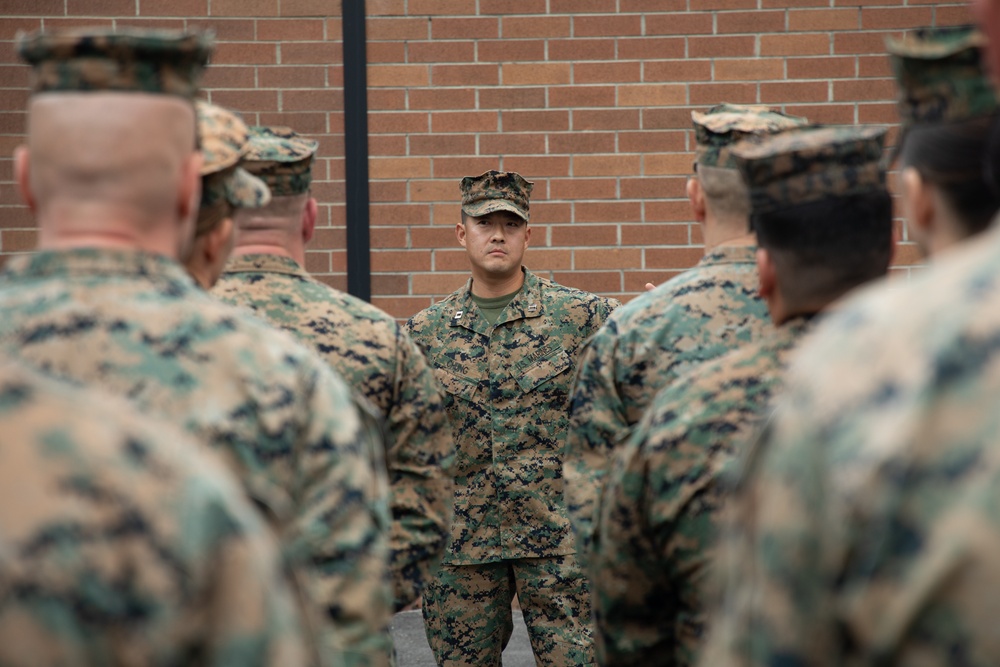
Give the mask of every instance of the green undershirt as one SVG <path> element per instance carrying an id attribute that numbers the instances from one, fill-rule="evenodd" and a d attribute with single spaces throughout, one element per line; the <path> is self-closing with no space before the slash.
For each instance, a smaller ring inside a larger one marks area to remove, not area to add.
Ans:
<path id="1" fill-rule="evenodd" d="M 505 308 L 521 290 L 519 289 L 509 294 L 498 297 L 479 297 L 472 293 L 472 298 L 485 318 L 486 318 L 490 325 L 495 325 L 500 315 Z"/>

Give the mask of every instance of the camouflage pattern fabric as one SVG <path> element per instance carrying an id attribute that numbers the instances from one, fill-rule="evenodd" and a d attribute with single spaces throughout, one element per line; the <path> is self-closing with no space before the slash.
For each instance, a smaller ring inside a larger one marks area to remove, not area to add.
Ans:
<path id="1" fill-rule="evenodd" d="M 266 184 L 237 166 L 248 149 L 248 128 L 236 113 L 197 99 L 196 106 L 200 146 L 203 162 L 200 172 L 203 184 L 200 208 L 210 208 L 215 202 L 224 200 L 234 207 L 245 208 L 259 208 L 270 203 L 271 194 Z"/>
<path id="2" fill-rule="evenodd" d="M 772 328 L 766 305 L 759 297 L 755 246 L 720 246 L 708 253 L 698 265 L 635 299 L 613 313 L 603 328 L 591 339 L 582 355 L 572 393 L 565 459 L 566 500 L 581 554 L 586 554 L 591 539 L 594 511 L 607 464 L 617 444 L 624 441 L 658 391 L 699 364 L 754 341 Z"/>
<path id="3" fill-rule="evenodd" d="M 526 270 L 523 287 L 492 326 L 482 317 L 471 295 L 471 283 L 411 318 L 407 324 L 414 341 L 424 352 L 446 394 L 445 401 L 457 447 L 455 509 L 450 544 L 443 561 L 452 564 L 477 564 L 502 560 L 571 554 L 574 550 L 563 502 L 562 453 L 567 421 L 567 402 L 574 365 L 586 338 L 600 326 L 618 302 L 553 283 Z"/>
<path id="4" fill-rule="evenodd" d="M 729 150 L 730 146 L 742 140 L 749 141 L 788 129 L 804 126 L 808 121 L 804 118 L 789 115 L 762 105 L 740 105 L 724 103 L 713 107 L 704 113 L 692 112 L 692 121 L 695 133 L 696 147 L 696 162 L 704 166 L 735 169 Z"/>
<path id="5" fill-rule="evenodd" d="M 662 664 L 685 666 L 694 664 L 701 647 L 708 609 L 706 583 L 713 568 L 717 527 L 727 494 L 726 472 L 752 434 L 778 385 L 788 356 L 807 326 L 805 317 L 788 322 L 757 341 L 700 366 L 660 391 L 628 442 L 616 451 L 596 515 L 597 524 L 588 562 L 593 601 L 598 664 L 640 666 Z"/>
<path id="6" fill-rule="evenodd" d="M 885 190 L 885 173 L 881 160 L 886 128 L 869 126 L 850 127 L 822 127 L 791 130 L 752 142 L 741 142 L 731 148 L 733 158 L 749 187 L 753 214 L 765 213 L 834 196 L 842 197 L 876 191 Z"/>
<path id="7" fill-rule="evenodd" d="M 397 610 L 417 599 L 446 545 L 453 508 L 453 483 L 454 445 L 441 394 L 427 361 L 403 329 L 389 315 L 359 299 L 331 288 L 310 277 L 293 259 L 274 255 L 244 255 L 231 260 L 212 293 L 226 302 L 251 308 L 258 316 L 295 335 L 317 351 L 353 387 L 357 389 L 386 416 L 387 436 L 386 460 L 391 484 L 393 522 L 390 537 L 391 559 Z"/>
<path id="8" fill-rule="evenodd" d="M 443 560 L 447 565 L 466 566 L 522 559 L 562 557 L 563 566 L 579 572 L 563 500 L 562 455 L 567 422 L 568 394 L 575 364 L 585 339 L 598 329 L 619 302 L 552 283 L 526 270 L 522 288 L 492 326 L 481 314 L 471 295 L 471 283 L 411 318 L 407 325 L 415 342 L 422 348 L 446 393 L 445 400 L 457 447 L 455 474 L 455 513 L 449 546 Z M 567 578 L 554 581 L 550 595 L 563 601 L 561 619 L 553 619 L 567 641 L 590 644 L 589 630 L 578 619 L 589 604 L 587 587 Z M 468 624 L 483 611 L 483 601 L 471 590 L 462 605 L 434 603 L 443 597 L 425 596 L 424 613 L 428 623 Z M 530 602 L 522 598 L 522 607 L 528 615 Z"/>
<path id="9" fill-rule="evenodd" d="M 501 172 L 492 170 L 475 177 L 470 176 L 463 178 L 460 184 L 462 212 L 471 217 L 481 217 L 497 211 L 508 211 L 514 213 L 527 223 L 530 217 L 529 200 L 533 185 L 516 172 Z"/>
<path id="10" fill-rule="evenodd" d="M 521 604 L 536 665 L 563 667 L 593 664 L 589 600 L 585 578 L 572 556 L 525 559 L 477 565 L 443 565 L 434 581 L 428 587 L 423 598 L 426 635 L 439 667 L 457 667 L 467 665 L 500 665 L 502 652 L 511 637 L 513 629 L 511 605 L 515 594 Z"/>
<path id="11" fill-rule="evenodd" d="M 33 67 L 32 88 L 35 93 L 97 91 L 161 93 L 193 98 L 197 90 L 197 83 L 214 48 L 214 40 L 211 36 L 177 31 L 128 29 L 120 32 L 88 28 L 51 33 L 41 31 L 18 36 L 16 47 L 20 57 Z"/>
<path id="12" fill-rule="evenodd" d="M 250 128 L 250 148 L 246 158 L 246 168 L 266 183 L 274 196 L 291 196 L 307 192 L 311 186 L 314 156 L 319 145 L 316 141 L 302 137 L 289 127 L 269 127 L 255 126 Z"/>
<path id="13" fill-rule="evenodd" d="M 725 542 L 726 600 L 715 619 L 701 664 L 714 667 L 732 665 L 995 665 L 1000 663 L 1000 637 L 995 630 L 996 592 L 1000 579 L 1000 462 L 998 456 L 1000 373 L 1000 231 L 994 229 L 936 262 L 909 282 L 890 282 L 859 292 L 821 323 L 790 365 L 784 394 L 771 424 L 749 456 L 736 497 L 733 528 Z"/>
<path id="14" fill-rule="evenodd" d="M 902 39 L 888 39 L 887 46 L 898 88 L 898 109 L 903 127 L 927 123 L 958 122 L 992 114 L 997 110 L 997 97 L 985 68 L 983 53 L 985 38 L 979 31 L 970 26 L 955 26 L 942 28 L 923 28 L 907 33 Z"/>
<path id="15" fill-rule="evenodd" d="M 309 350 L 241 310 L 218 302 L 200 290 L 179 264 L 164 257 L 128 250 L 81 249 L 42 252 L 8 261 L 0 290 L 0 347 L 52 375 L 130 398 L 145 412 L 184 427 L 225 455 L 250 495 L 272 518 L 286 550 L 322 611 L 330 644 L 346 664 L 385 664 L 390 648 L 385 633 L 391 606 L 387 567 L 387 491 L 381 441 L 353 402 L 348 387 Z"/>
<path id="16" fill-rule="evenodd" d="M 23 366 L 6 361 L 0 364 L 0 484 L 5 498 L 0 511 L 0 664 L 11 667 L 138 665 L 290 666 L 307 664 L 308 651 L 290 592 L 283 579 L 277 547 L 228 470 L 179 431 L 139 416 L 128 405 L 108 396 L 93 396 L 27 371 Z"/>

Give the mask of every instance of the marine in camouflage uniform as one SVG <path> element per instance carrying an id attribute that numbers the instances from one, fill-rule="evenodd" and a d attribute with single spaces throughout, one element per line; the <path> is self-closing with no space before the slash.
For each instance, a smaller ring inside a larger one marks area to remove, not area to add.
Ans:
<path id="1" fill-rule="evenodd" d="M 422 598 L 428 639 L 440 665 L 499 665 L 501 652 L 512 632 L 511 601 L 517 593 L 538 665 L 580 665 L 592 662 L 589 593 L 577 560 L 563 501 L 562 450 L 567 421 L 567 401 L 573 370 L 584 340 L 599 327 L 618 302 L 550 282 L 521 267 L 521 261 L 531 233 L 528 226 L 530 183 L 514 172 L 491 172 L 462 180 L 462 220 L 455 230 L 470 259 L 473 275 L 469 283 L 437 304 L 415 315 L 407 324 L 414 339 L 424 351 L 446 393 L 445 399 L 457 446 L 455 514 L 450 543 L 436 579 L 429 584 Z"/>
<path id="2" fill-rule="evenodd" d="M 982 34 L 970 26 L 950 26 L 945 28 L 923 28 L 907 33 L 904 38 L 889 40 L 888 46 L 898 91 L 897 98 L 901 129 L 896 151 L 901 209 L 906 218 L 909 236 L 927 256 L 944 250 L 988 228 L 1000 207 L 1000 195 L 988 180 L 983 165 L 991 161 L 991 135 L 997 119 L 998 100 L 985 71 Z"/>
<path id="3" fill-rule="evenodd" d="M 197 99 L 195 104 L 198 117 L 200 146 L 203 162 L 201 169 L 201 198 L 196 222 L 193 248 L 185 264 L 194 279 L 205 289 L 210 289 L 218 279 L 232 249 L 234 234 L 233 214 L 238 209 L 264 207 L 271 201 L 271 193 L 267 185 L 240 166 L 249 151 L 249 129 L 238 115 L 233 112 Z"/>
<path id="4" fill-rule="evenodd" d="M 105 395 L 90 395 L 34 373 L 8 360 L 0 363 L 0 484 L 5 500 L 0 507 L 0 661 L 9 667 L 200 664 L 227 667 L 258 665 L 305 665 L 312 650 L 306 643 L 273 539 L 228 471 L 180 431 L 138 415 L 125 403 Z"/>
<path id="5" fill-rule="evenodd" d="M 687 185 L 696 218 L 702 223 L 707 252 L 698 265 L 635 299 L 616 312 L 586 346 L 573 387 L 564 473 L 566 481 L 568 509 L 581 555 L 586 554 L 592 534 L 594 509 L 606 468 L 615 447 L 626 439 L 657 391 L 702 362 L 708 361 L 742 345 L 755 341 L 771 329 L 765 304 L 757 295 L 756 250 L 748 224 L 749 204 L 728 147 L 741 139 L 764 135 L 804 124 L 804 119 L 788 116 L 765 107 L 721 104 L 704 113 L 692 112 L 697 145 L 695 174 Z"/>
<path id="6" fill-rule="evenodd" d="M 778 173 L 766 166 L 791 156 L 796 166 L 808 164 L 818 177 L 805 187 L 782 190 L 780 200 L 756 200 L 752 217 L 761 250 L 760 290 L 777 327 L 761 338 L 702 365 L 660 391 L 628 442 L 615 453 L 597 515 L 595 535 L 588 561 L 594 601 L 598 663 L 606 665 L 693 665 L 701 648 L 708 607 L 706 584 L 714 568 L 716 535 L 728 491 L 727 474 L 755 430 L 781 380 L 786 360 L 818 311 L 862 280 L 883 275 L 890 260 L 892 235 L 891 204 L 879 166 L 884 129 L 793 130 L 761 146 L 738 144 L 732 150 L 748 174 L 750 193 L 779 188 L 802 175 L 795 167 Z M 846 204 L 836 220 L 799 210 L 802 205 L 829 206 L 832 198 L 870 194 L 881 199 L 881 211 L 872 215 L 868 196 Z M 844 188 L 843 172 L 860 176 L 855 187 Z"/>
<path id="7" fill-rule="evenodd" d="M 318 351 L 349 383 L 373 403 L 386 418 L 387 440 L 386 461 L 390 478 L 393 520 L 389 544 L 397 610 L 416 600 L 446 546 L 453 504 L 452 471 L 454 447 L 441 394 L 426 360 L 407 334 L 392 317 L 368 303 L 319 282 L 306 272 L 304 235 L 311 236 L 315 221 L 316 202 L 308 196 L 312 164 L 318 144 L 286 128 L 252 128 L 247 168 L 266 182 L 275 197 L 275 206 L 237 214 L 238 238 L 235 252 L 213 294 L 227 302 L 250 307 L 259 316 L 292 333 Z"/>
<path id="8" fill-rule="evenodd" d="M 735 501 L 733 530 L 725 543 L 726 601 L 717 616 L 701 664 L 713 667 L 731 665 L 860 665 L 983 666 L 1000 664 L 1000 638 L 995 629 L 996 590 L 1000 584 L 1000 470 L 996 398 L 1000 393 L 1000 231 L 995 227 L 940 257 L 908 282 L 892 281 L 868 289 L 843 304 L 819 326 L 789 366 L 785 395 L 743 468 Z"/>
<path id="9" fill-rule="evenodd" d="M 0 347 L 54 376 L 130 398 L 145 412 L 182 426 L 226 457 L 254 501 L 267 512 L 279 532 L 285 551 L 323 622 L 324 643 L 338 664 L 386 664 L 391 649 L 384 632 L 392 610 L 387 567 L 387 487 L 381 449 L 371 422 L 359 411 L 347 386 L 309 350 L 239 309 L 217 302 L 198 288 L 177 260 L 197 210 L 192 98 L 196 79 L 211 49 L 202 37 L 172 33 L 77 32 L 32 35 L 19 41 L 20 54 L 36 68 L 36 94 L 31 100 L 30 176 L 24 151 L 18 153 L 18 180 L 32 196 L 43 246 L 34 256 L 12 258 L 5 267 L 0 295 Z M 155 165 L 186 155 L 176 187 L 162 180 Z M 135 181 L 137 192 L 150 193 L 148 206 L 129 207 L 136 195 L 118 184 Z M 86 181 L 87 205 L 73 209 L 81 178 Z M 93 217 L 103 195 L 110 217 Z M 160 162 L 146 165 L 141 158 L 154 149 Z M 92 153 L 102 141 L 121 150 Z M 51 192 L 59 192 L 59 207 L 50 207 Z M 87 235 L 75 236 L 84 223 Z M 142 139 L 140 146 L 122 139 Z"/>

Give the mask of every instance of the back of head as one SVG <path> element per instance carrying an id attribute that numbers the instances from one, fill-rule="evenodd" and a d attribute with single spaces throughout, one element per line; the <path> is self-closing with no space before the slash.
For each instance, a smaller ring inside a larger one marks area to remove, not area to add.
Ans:
<path id="1" fill-rule="evenodd" d="M 787 115 L 766 106 L 750 105 L 720 104 L 703 113 L 691 112 L 697 148 L 695 166 L 696 176 L 705 195 L 707 212 L 715 222 L 732 226 L 745 233 L 750 210 L 748 191 L 736 168 L 736 164 L 731 154 L 731 147 L 740 141 L 761 138 L 789 129 L 805 125 L 807 121 L 803 118 Z"/>
<path id="2" fill-rule="evenodd" d="M 809 305 L 822 307 L 863 283 L 886 274 L 892 253 L 892 211 L 891 198 L 886 188 L 881 156 L 885 132 L 883 128 L 854 127 L 850 128 L 813 128 L 790 131 L 757 144 L 745 143 L 734 148 L 734 153 L 750 190 L 752 206 L 751 223 L 757 234 L 759 245 L 772 256 L 778 274 L 779 288 L 785 301 L 794 308 Z"/>
<path id="3" fill-rule="evenodd" d="M 242 168 L 266 184 L 271 193 L 271 202 L 262 207 L 237 210 L 235 219 L 241 236 L 240 244 L 249 237 L 253 243 L 255 233 L 269 235 L 269 242 L 277 240 L 281 246 L 286 244 L 277 237 L 300 239 L 303 213 L 311 197 L 310 192 L 315 155 L 319 145 L 317 141 L 301 136 L 291 128 L 277 126 L 271 127 L 255 126 L 249 128 L 247 151 L 242 160 Z"/>
<path id="4" fill-rule="evenodd" d="M 998 111 L 997 97 L 985 70 L 982 35 L 968 25 L 944 28 L 923 28 L 908 34 L 903 39 L 889 40 L 888 47 L 898 88 L 898 106 L 902 130 L 897 152 L 901 168 L 913 167 L 924 180 L 937 188 L 955 215 L 964 236 L 968 236 L 985 230 L 1000 207 L 999 191 L 988 181 L 989 139 Z"/>
<path id="5" fill-rule="evenodd" d="M 211 52 L 211 40 L 199 35 L 162 31 L 129 31 L 118 33 L 100 30 L 57 32 L 18 37 L 18 52 L 33 68 L 33 94 L 29 108 L 30 184 L 41 222 L 54 209 L 60 212 L 111 208 L 121 215 L 133 215 L 138 222 L 163 214 L 176 205 L 185 161 L 194 154 L 196 143 L 195 111 L 192 104 L 197 82 Z"/>

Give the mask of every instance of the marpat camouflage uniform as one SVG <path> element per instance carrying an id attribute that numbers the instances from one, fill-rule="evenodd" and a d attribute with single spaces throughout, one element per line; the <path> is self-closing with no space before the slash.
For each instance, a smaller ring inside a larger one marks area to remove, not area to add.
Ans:
<path id="1" fill-rule="evenodd" d="M 595 532 L 588 563 L 594 609 L 598 664 L 647 666 L 659 664 L 692 665 L 701 647 L 707 607 L 704 588 L 714 565 L 714 549 L 719 515 L 728 491 L 724 480 L 729 467 L 752 434 L 781 378 L 786 359 L 808 323 L 802 318 L 775 329 L 760 339 L 701 366 L 661 390 L 625 445 L 615 452 L 597 511 Z"/>
<path id="2" fill-rule="evenodd" d="M 1000 391 L 1000 232 L 995 228 L 936 261 L 909 283 L 892 282 L 869 290 L 831 314 L 793 361 L 774 422 L 753 452 L 737 495 L 734 534 L 725 542 L 726 601 L 715 619 L 701 665 L 715 667 L 730 665 L 859 665 L 984 666 L 1000 664 L 1000 635 L 996 632 L 997 590 L 1000 585 L 1000 470 L 996 398 Z"/>
<path id="3" fill-rule="evenodd" d="M 618 302 L 549 282 L 526 270 L 523 286 L 492 327 L 481 314 L 471 295 L 471 283 L 410 319 L 408 326 L 415 342 L 422 348 L 446 394 L 445 399 L 457 445 L 455 509 L 451 538 L 441 575 L 461 583 L 465 566 L 475 565 L 488 574 L 490 564 L 518 560 L 525 569 L 547 570 L 549 579 L 577 582 L 575 590 L 560 594 L 563 617 L 544 630 L 541 623 L 532 639 L 537 659 L 564 664 L 587 664 L 590 651 L 588 594 L 574 556 L 575 550 L 563 501 L 562 453 L 567 421 L 567 402 L 573 371 L 583 342 L 601 325 Z M 449 632 L 462 633 L 457 619 L 479 612 L 485 598 L 471 594 L 463 599 L 452 599 L 442 612 L 456 620 L 442 620 Z M 546 614 L 542 597 L 559 589 L 539 585 L 538 620 Z M 425 594 L 425 617 L 430 635 L 436 622 L 428 617 L 428 599 L 435 595 L 433 582 Z M 454 647 L 453 660 L 473 660 L 477 657 L 466 653 L 475 647 Z M 521 601 L 531 628 L 529 601 Z M 548 559 L 553 564 L 533 563 L 533 559 Z M 543 643 L 553 649 L 544 653 Z"/>
<path id="4" fill-rule="evenodd" d="M 759 338 L 771 328 L 766 306 L 757 294 L 756 247 L 721 245 L 707 251 L 699 264 L 627 304 L 613 314 L 606 325 L 592 338 L 582 356 L 572 392 L 565 461 L 566 501 L 581 554 L 586 554 L 592 535 L 595 505 L 609 459 L 616 446 L 626 439 L 657 391 L 700 364 Z M 696 164 L 719 168 L 735 168 L 728 148 L 737 141 L 803 125 L 805 120 L 772 111 L 767 107 L 722 104 L 703 114 L 694 112 L 692 116 L 698 147 Z"/>
<path id="5" fill-rule="evenodd" d="M 589 565 L 594 597 L 599 662 L 609 665 L 692 665 L 700 652 L 711 595 L 705 584 L 715 566 L 715 537 L 729 489 L 725 478 L 728 465 L 741 454 L 779 385 L 787 358 L 813 315 L 833 299 L 832 285 L 840 292 L 861 282 L 869 269 L 861 260 L 850 260 L 869 239 L 873 229 L 882 231 L 885 267 L 888 263 L 891 223 L 881 157 L 884 128 L 861 128 L 793 129 L 779 135 L 734 145 L 731 150 L 751 197 L 753 225 L 773 271 L 772 293 L 784 297 L 770 302 L 780 325 L 765 337 L 699 367 L 661 391 L 630 441 L 617 454 L 603 491 Z M 800 212 L 796 226 L 788 221 L 798 206 L 863 193 L 885 197 L 885 215 L 862 215 L 833 224 Z M 788 286 L 801 281 L 813 291 L 798 295 Z M 786 218 L 761 215 L 780 209 L 786 212 Z M 820 266 L 817 279 L 808 265 Z"/>
<path id="6" fill-rule="evenodd" d="M 0 505 L 0 662 L 7 667 L 138 665 L 292 666 L 306 664 L 313 649 L 305 643 L 290 591 L 282 577 L 279 554 L 273 540 L 228 471 L 180 432 L 132 412 L 131 407 L 108 396 L 89 395 L 28 371 L 19 364 L 0 362 L 0 486 L 5 500 Z"/>
<path id="7" fill-rule="evenodd" d="M 453 508 L 452 473 L 454 446 L 440 391 L 425 359 L 406 333 L 389 315 L 369 304 L 316 281 L 293 259 L 276 255 L 244 255 L 232 259 L 213 293 L 227 302 L 250 307 L 259 316 L 299 337 L 317 352 L 358 391 L 382 412 L 387 428 L 386 459 L 391 486 L 392 524 L 390 546 L 396 610 L 416 601 L 446 545 Z M 285 127 L 252 127 L 244 166 L 267 184 L 277 197 L 302 195 L 310 190 L 312 164 L 318 144 Z"/>
<path id="8" fill-rule="evenodd" d="M 145 412 L 184 427 L 226 456 L 248 493 L 274 522 L 286 552 L 323 617 L 326 645 L 346 664 L 387 664 L 392 647 L 384 631 L 391 613 L 386 536 L 388 525 L 387 489 L 381 443 L 373 421 L 359 410 L 348 387 L 309 350 L 242 311 L 208 298 L 175 260 L 137 250 L 80 248 L 42 252 L 8 261 L 0 288 L 0 347 L 46 373 L 131 399 Z M 34 66 L 36 92 L 135 91 L 190 96 L 211 48 L 200 38 L 179 33 L 78 31 L 58 34 L 41 33 L 18 40 L 19 54 Z"/>
<path id="9" fill-rule="evenodd" d="M 390 536 L 391 561 L 397 610 L 418 597 L 447 544 L 453 505 L 453 481 L 454 447 L 441 393 L 426 360 L 406 332 L 388 315 L 373 306 L 315 280 L 292 259 L 274 255 L 245 255 L 231 260 L 212 293 L 227 302 L 250 307 L 259 316 L 292 333 L 316 349 L 331 366 L 387 416 L 386 459 L 390 477 L 393 520 Z"/>

